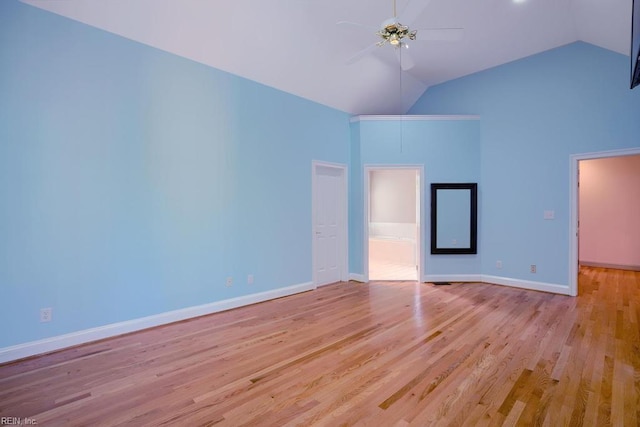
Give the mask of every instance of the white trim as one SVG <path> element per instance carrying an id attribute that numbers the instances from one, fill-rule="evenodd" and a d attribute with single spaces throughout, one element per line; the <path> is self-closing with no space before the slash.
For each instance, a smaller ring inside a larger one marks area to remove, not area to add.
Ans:
<path id="1" fill-rule="evenodd" d="M 569 222 L 569 245 L 569 294 L 576 297 L 578 293 L 578 230 L 577 226 L 578 220 L 578 183 L 579 161 L 584 160 L 632 155 L 640 154 L 640 147 L 635 148 L 604 151 L 570 155 L 570 173 Z"/>
<path id="2" fill-rule="evenodd" d="M 416 243 L 419 247 L 419 253 L 417 279 L 420 280 L 424 277 L 425 267 L 425 244 L 424 229 L 425 225 L 423 219 L 425 216 L 425 179 L 424 164 L 364 164 L 363 169 L 364 177 L 363 181 L 364 193 L 363 197 L 364 203 L 364 215 L 363 219 L 364 223 L 363 242 L 363 282 L 369 282 L 369 221 L 369 197 L 370 187 L 369 176 L 371 171 L 382 170 L 413 170 L 419 174 L 420 184 L 420 215 L 416 219 L 420 237 L 420 241 Z"/>
<path id="3" fill-rule="evenodd" d="M 366 283 L 365 276 L 362 274 L 349 273 L 349 280 L 359 282 Z"/>
<path id="4" fill-rule="evenodd" d="M 431 283 L 436 282 L 480 282 L 492 284 L 538 291 L 548 292 L 558 294 L 569 295 L 569 290 L 568 286 L 548 283 L 524 280 L 510 278 L 497 276 L 476 274 L 443 274 L 439 275 L 427 275 L 423 281 Z"/>
<path id="5" fill-rule="evenodd" d="M 363 234 L 362 257 L 363 272 L 362 274 L 365 283 L 369 282 L 369 207 L 370 203 L 369 199 L 370 185 L 369 178 L 370 172 L 367 166 L 363 166 L 363 200 L 364 204 L 363 209 Z"/>
<path id="6" fill-rule="evenodd" d="M 358 115 L 350 118 L 350 122 L 352 123 L 364 121 L 453 121 L 476 120 L 480 120 L 480 115 Z"/>
<path id="7" fill-rule="evenodd" d="M 317 288 L 316 260 L 317 242 L 315 235 L 316 195 L 316 179 L 318 167 L 333 168 L 341 171 L 342 190 L 341 201 L 343 204 L 343 213 L 339 224 L 341 236 L 340 247 L 341 254 L 338 256 L 341 260 L 340 281 L 345 281 L 349 280 L 348 239 L 348 167 L 344 164 L 313 160 L 311 169 L 312 177 L 311 201 L 312 217 L 311 231 L 312 247 L 312 281 Z"/>
<path id="8" fill-rule="evenodd" d="M 426 275 L 422 281 L 431 283 L 436 282 L 482 282 L 482 275 L 476 274 L 443 274 L 437 275 Z"/>
<path id="9" fill-rule="evenodd" d="M 568 286 L 564 285 L 555 284 L 518 279 L 496 276 L 486 275 L 482 275 L 482 282 L 518 288 L 554 293 L 557 294 L 570 295 L 570 291 Z"/>
<path id="10" fill-rule="evenodd" d="M 69 347 L 133 332 L 231 309 L 283 297 L 316 289 L 311 281 L 304 283 L 234 298 L 162 313 L 150 316 L 102 326 L 3 348 L 0 348 L 0 364 L 36 355 L 47 353 Z"/>

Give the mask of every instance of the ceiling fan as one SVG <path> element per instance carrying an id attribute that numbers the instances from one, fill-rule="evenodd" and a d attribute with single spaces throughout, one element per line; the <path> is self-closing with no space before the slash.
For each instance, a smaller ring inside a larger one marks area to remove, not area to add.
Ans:
<path id="1" fill-rule="evenodd" d="M 433 28 L 414 30 L 410 28 L 410 23 L 424 11 L 431 0 L 410 0 L 400 15 L 397 14 L 396 5 L 396 0 L 393 0 L 393 16 L 383 21 L 375 33 L 381 40 L 363 49 L 355 54 L 347 60 L 347 64 L 351 64 L 356 62 L 377 48 L 387 45 L 393 47 L 400 63 L 402 70 L 409 70 L 415 65 L 413 61 L 407 53 L 401 54 L 401 48 L 409 49 L 409 41 L 453 41 L 460 40 L 464 34 L 463 28 Z M 353 25 L 366 28 L 375 29 L 377 28 L 361 24 L 347 21 L 339 21 L 337 25 Z"/>

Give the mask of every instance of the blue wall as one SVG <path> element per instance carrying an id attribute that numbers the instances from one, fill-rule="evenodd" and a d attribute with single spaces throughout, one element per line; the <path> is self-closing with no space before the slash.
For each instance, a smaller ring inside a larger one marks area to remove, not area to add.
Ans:
<path id="1" fill-rule="evenodd" d="M 367 120 L 352 123 L 352 141 L 350 213 L 350 272 L 364 275 L 363 249 L 364 229 L 367 225 L 364 216 L 364 167 L 368 165 L 424 165 L 424 210 L 422 214 L 422 229 L 425 243 L 424 264 L 423 274 L 431 275 L 442 274 L 478 274 L 480 269 L 480 255 L 431 255 L 429 250 L 430 238 L 430 184 L 436 182 L 478 182 L 480 178 L 479 122 L 475 120 L 399 120 L 395 121 L 383 120 Z M 480 185 L 479 201 L 482 197 Z"/>
<path id="2" fill-rule="evenodd" d="M 569 225 L 570 155 L 607 150 L 640 147 L 640 90 L 629 91 L 629 58 L 582 42 L 578 42 L 430 88 L 411 109 L 411 114 L 480 114 L 480 130 L 481 190 L 479 242 L 483 274 L 562 285 L 569 285 Z M 555 210 L 555 220 L 543 220 L 544 210 Z M 537 264 L 537 275 L 529 272 L 529 264 Z M 503 270 L 496 269 L 496 260 L 503 260 Z"/>
<path id="3" fill-rule="evenodd" d="M 0 348 L 11 345 L 187 307 L 311 281 L 311 160 L 347 163 L 349 158 L 349 122 L 346 114 L 14 1 L 1 1 L 0 10 L 0 292 L 4 304 L 0 314 Z M 53 307 L 53 323 L 39 323 L 39 308 Z M 248 273 L 256 276 L 254 285 L 245 284 Z M 234 286 L 226 288 L 225 277 L 234 276 Z"/>
<path id="4" fill-rule="evenodd" d="M 424 164 L 425 182 L 424 240 L 429 243 L 429 183 L 434 182 L 479 182 L 479 255 L 460 256 L 424 256 L 426 274 L 481 274 L 567 285 L 568 280 L 569 226 L 569 158 L 572 154 L 640 146 L 640 90 L 628 91 L 629 58 L 585 43 L 576 43 L 430 88 L 409 112 L 413 114 L 480 114 L 481 121 L 362 121 L 349 125 L 346 114 L 14 1 L 1 1 L 0 12 L 0 291 L 4 304 L 0 314 L 0 348 L 75 331 L 311 281 L 311 160 L 350 163 L 350 272 L 363 274 L 363 173 L 365 164 Z M 53 307 L 54 322 L 40 324 L 38 314 L 41 307 Z M 543 221 L 543 210 L 555 209 L 555 221 Z M 234 287 L 224 286 L 226 276 L 234 276 Z M 529 263 L 539 266 L 536 276 L 529 274 Z M 255 275 L 255 285 L 246 285 L 247 274 Z M 494 267 L 497 259 L 503 260 L 503 270 Z"/>

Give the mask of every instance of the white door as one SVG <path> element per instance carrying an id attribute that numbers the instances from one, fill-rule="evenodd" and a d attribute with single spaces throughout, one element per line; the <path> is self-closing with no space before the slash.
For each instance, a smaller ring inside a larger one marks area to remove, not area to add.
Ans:
<path id="1" fill-rule="evenodd" d="M 345 169 L 341 167 L 335 167 L 318 164 L 314 164 L 314 187 L 313 191 L 314 223 L 313 227 L 314 249 L 314 280 L 316 287 L 344 280 L 343 273 L 346 269 L 346 204 Z"/>

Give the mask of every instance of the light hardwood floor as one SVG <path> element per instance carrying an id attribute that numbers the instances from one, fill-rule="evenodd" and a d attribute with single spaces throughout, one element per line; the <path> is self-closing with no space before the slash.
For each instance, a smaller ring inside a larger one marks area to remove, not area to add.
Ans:
<path id="1" fill-rule="evenodd" d="M 29 417 L 41 426 L 58 425 L 218 425 L 222 426 L 345 425 L 396 426 L 559 425 L 635 426 L 640 423 L 640 272 L 586 268 L 579 274 L 580 296 L 576 298 L 478 283 L 443 286 L 407 282 L 333 285 L 310 292 L 94 343 L 15 363 L 0 366 L 0 417 Z"/>

